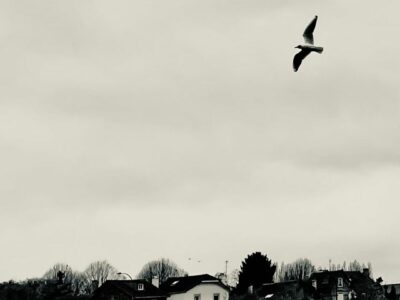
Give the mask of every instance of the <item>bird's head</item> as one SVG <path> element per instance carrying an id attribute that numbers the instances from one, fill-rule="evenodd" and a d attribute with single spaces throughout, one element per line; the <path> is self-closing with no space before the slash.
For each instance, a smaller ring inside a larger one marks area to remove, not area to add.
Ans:
<path id="1" fill-rule="evenodd" d="M 303 49 L 303 46 L 301 45 L 296 46 L 295 48 L 299 49 Z"/>

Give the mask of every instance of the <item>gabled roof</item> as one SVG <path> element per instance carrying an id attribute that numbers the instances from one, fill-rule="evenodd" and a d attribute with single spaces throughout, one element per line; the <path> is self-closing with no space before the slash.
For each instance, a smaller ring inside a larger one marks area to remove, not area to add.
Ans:
<path id="1" fill-rule="evenodd" d="M 149 297 L 154 298 L 165 298 L 167 297 L 166 293 L 161 290 L 148 282 L 144 280 L 107 280 L 102 286 L 95 291 L 94 295 L 94 299 L 99 298 L 103 295 L 108 295 L 113 294 L 111 295 L 120 294 L 125 295 L 130 297 L 141 298 L 145 298 Z M 144 289 L 139 291 L 138 286 L 139 284 L 143 284 Z"/>
<path id="2" fill-rule="evenodd" d="M 333 271 L 329 271 L 323 270 L 325 271 L 320 271 L 312 273 L 310 277 L 311 280 L 315 280 L 325 282 L 325 283 L 330 282 L 337 282 L 337 278 L 342 278 L 347 279 L 346 272 L 342 270 Z"/>
<path id="3" fill-rule="evenodd" d="M 167 279 L 159 288 L 170 294 L 180 293 L 184 293 L 196 286 L 202 284 L 215 284 L 220 286 L 225 289 L 230 290 L 223 284 L 222 284 L 220 280 L 208 274 L 204 274 L 200 275 L 189 276 L 179 277 L 172 277 Z"/>
<path id="4" fill-rule="evenodd" d="M 317 280 L 317 292 L 321 294 L 329 293 L 337 284 L 337 280 L 339 277 L 343 278 L 344 283 L 352 290 L 356 292 L 356 294 L 360 295 L 364 294 L 369 295 L 375 294 L 379 295 L 382 294 L 382 290 L 380 284 L 376 282 L 367 275 L 361 272 L 357 271 L 347 271 L 340 270 L 336 271 L 327 271 L 315 272 L 310 276 L 310 280 Z"/>
<path id="5" fill-rule="evenodd" d="M 270 299 L 304 299 L 304 293 L 301 288 L 298 281 L 292 280 L 294 281 L 289 281 L 274 283 L 263 284 L 259 289 L 257 289 L 256 293 L 259 297 L 267 300 Z"/>
<path id="6" fill-rule="evenodd" d="M 268 283 L 264 284 L 256 290 L 256 294 L 258 297 L 258 299 L 273 300 L 282 300 L 280 299 L 289 300 L 300 300 L 307 299 L 311 296 L 314 291 L 309 281 L 297 280 L 291 280 L 287 281 L 274 283 Z"/>
<path id="7" fill-rule="evenodd" d="M 371 294 L 379 294 L 383 293 L 382 289 L 380 284 L 376 282 L 368 276 L 367 276 L 360 272 L 356 271 L 347 271 L 345 272 L 351 283 L 350 287 L 358 294 L 361 295 L 362 293 Z"/>
<path id="8" fill-rule="evenodd" d="M 294 288 L 292 287 L 297 288 L 298 284 L 298 281 L 296 280 L 292 280 L 288 281 L 272 283 L 266 283 L 261 286 L 258 291 L 261 293 L 270 294 L 270 293 L 274 293 L 287 289 Z"/>
<path id="9" fill-rule="evenodd" d="M 327 294 L 331 293 L 333 287 L 336 287 L 338 282 L 338 278 L 343 278 L 343 281 L 345 285 L 349 286 L 350 282 L 347 276 L 345 271 L 341 270 L 336 270 L 338 271 L 323 271 L 315 272 L 311 274 L 310 279 L 311 281 L 316 280 L 317 282 L 317 292 L 321 294 Z"/>

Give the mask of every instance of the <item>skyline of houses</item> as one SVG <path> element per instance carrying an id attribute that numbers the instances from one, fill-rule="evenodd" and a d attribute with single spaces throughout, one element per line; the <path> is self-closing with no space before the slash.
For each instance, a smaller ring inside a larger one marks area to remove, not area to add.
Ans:
<path id="1" fill-rule="evenodd" d="M 233 287 L 226 285 L 223 279 L 208 274 L 192 275 L 187 275 L 179 277 L 171 277 L 161 283 L 158 277 L 153 277 L 151 281 L 143 279 L 120 279 L 107 280 L 101 285 L 94 283 L 91 295 L 77 295 L 72 291 L 70 283 L 63 282 L 63 277 L 60 273 L 57 280 L 38 281 L 30 284 L 28 289 L 24 289 L 16 283 L 0 284 L 0 300 L 19 300 L 53 299 L 64 300 L 72 299 L 115 300 L 308 300 L 400 300 L 400 284 L 391 284 L 383 285 L 380 277 L 375 280 L 371 277 L 368 267 L 361 271 L 329 270 L 318 270 L 301 280 L 293 280 L 265 283 L 257 287 L 250 285 L 246 292 L 238 294 Z"/>
<path id="2" fill-rule="evenodd" d="M 95 292 L 94 300 L 122 300 L 145 299 L 139 295 L 144 293 L 148 300 L 307 300 L 400 300 L 400 284 L 381 285 L 381 278 L 375 280 L 370 277 L 369 269 L 365 268 L 362 272 L 338 270 L 332 271 L 324 270 L 316 271 L 303 280 L 291 280 L 280 282 L 265 283 L 258 287 L 249 286 L 247 292 L 237 295 L 234 290 L 226 285 L 218 278 L 208 274 L 196 275 L 189 275 L 181 277 L 172 277 L 160 285 L 157 280 L 151 283 L 147 282 L 141 286 L 141 280 L 112 280 L 107 282 Z"/>
<path id="3" fill-rule="evenodd" d="M 236 294 L 234 289 L 224 284 L 221 279 L 208 274 L 194 275 L 188 275 L 180 277 L 172 277 L 160 285 L 158 278 L 154 278 L 151 283 L 144 280 L 109 280 L 96 290 L 92 299 L 97 300 L 130 300 L 134 299 L 147 300 L 269 300 L 368 300 L 400 300 L 400 284 L 381 285 L 381 278 L 375 280 L 370 277 L 369 269 L 365 268 L 362 272 L 338 270 L 333 271 L 323 270 L 316 271 L 303 280 L 291 280 L 280 282 L 265 283 L 258 287 L 249 286 L 247 292 L 240 294 Z"/>

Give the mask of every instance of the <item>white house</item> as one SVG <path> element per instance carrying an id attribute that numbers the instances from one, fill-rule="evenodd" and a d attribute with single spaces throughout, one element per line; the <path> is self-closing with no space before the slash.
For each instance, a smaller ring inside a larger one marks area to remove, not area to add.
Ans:
<path id="1" fill-rule="evenodd" d="M 212 276 L 207 274 L 202 275 L 188 276 L 182 277 L 178 277 L 170 278 L 159 287 L 168 294 L 168 300 L 229 300 L 229 291 L 228 287 L 222 284 L 220 280 Z"/>

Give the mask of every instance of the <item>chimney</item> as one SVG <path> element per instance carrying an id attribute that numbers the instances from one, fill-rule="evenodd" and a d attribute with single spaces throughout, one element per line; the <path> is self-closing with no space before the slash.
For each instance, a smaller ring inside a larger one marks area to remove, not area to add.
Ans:
<path id="1" fill-rule="evenodd" d="M 362 273 L 363 273 L 364 276 L 368 278 L 370 277 L 370 273 L 368 268 L 364 268 Z"/>
<path id="2" fill-rule="evenodd" d="M 152 279 L 152 285 L 158 288 L 159 288 L 159 278 L 158 276 L 154 276 Z"/>

